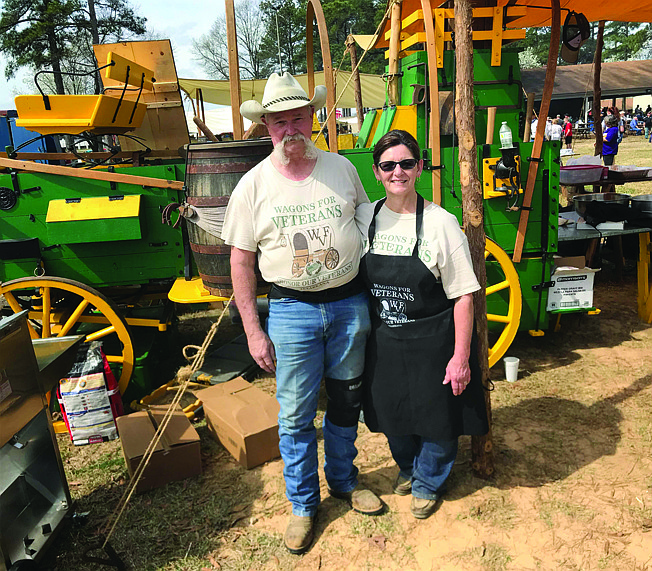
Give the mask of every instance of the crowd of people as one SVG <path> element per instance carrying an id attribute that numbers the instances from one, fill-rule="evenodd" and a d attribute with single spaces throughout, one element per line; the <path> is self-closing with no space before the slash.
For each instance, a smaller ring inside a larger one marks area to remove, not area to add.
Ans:
<path id="1" fill-rule="evenodd" d="M 558 115 L 554 118 L 547 117 L 544 135 L 546 141 L 563 141 L 563 145 L 568 149 L 572 149 L 573 129 L 573 125 L 570 115 L 565 115 L 563 119 Z M 533 141 L 535 136 L 538 125 L 538 118 L 535 117 L 531 122 L 530 140 Z"/>
<path id="2" fill-rule="evenodd" d="M 601 124 L 603 136 L 603 146 L 602 157 L 605 165 L 613 165 L 615 156 L 618 151 L 618 146 L 627 132 L 633 135 L 643 135 L 648 142 L 652 143 L 652 106 L 648 105 L 645 111 L 638 104 L 635 109 L 621 113 L 617 107 L 604 107 L 601 112 Z M 556 118 L 546 117 L 545 140 L 552 141 L 562 141 L 567 149 L 572 149 L 573 134 L 574 130 L 583 130 L 588 128 L 590 132 L 594 132 L 592 119 L 587 124 L 580 118 L 573 124 L 571 115 L 565 115 L 563 119 L 558 114 Z M 539 120 L 535 117 L 532 122 L 530 140 L 533 142 Z M 589 111 L 589 118 L 593 112 Z"/>
<path id="3" fill-rule="evenodd" d="M 422 151 L 413 136 L 404 131 L 392 130 L 376 142 L 371 170 L 387 196 L 371 205 L 355 167 L 343 156 L 318 150 L 311 141 L 314 109 L 325 105 L 326 89 L 318 85 L 311 100 L 291 74 L 273 74 L 267 81 L 261 104 L 253 100 L 241 104 L 242 116 L 266 126 L 274 146 L 272 154 L 242 176 L 229 201 L 221 236 L 231 248 L 231 270 L 236 303 L 242 318 L 250 353 L 262 369 L 275 374 L 281 456 L 287 496 L 292 508 L 283 540 L 290 553 L 301 554 L 311 546 L 320 501 L 316 417 L 320 387 L 324 384 L 328 404 L 323 420 L 324 470 L 329 496 L 347 501 L 354 510 L 366 515 L 378 515 L 387 508 L 379 497 L 358 480 L 355 443 L 361 413 L 370 430 L 384 433 L 397 466 L 393 493 L 412 496 L 410 510 L 415 519 L 427 518 L 437 509 L 457 453 L 457 438 L 463 434 L 486 434 L 488 423 L 475 332 L 472 295 L 480 286 L 473 270 L 468 243 L 454 215 L 424 199 L 414 189 L 424 168 Z M 261 321 L 256 305 L 256 267 L 271 286 L 267 323 Z"/>

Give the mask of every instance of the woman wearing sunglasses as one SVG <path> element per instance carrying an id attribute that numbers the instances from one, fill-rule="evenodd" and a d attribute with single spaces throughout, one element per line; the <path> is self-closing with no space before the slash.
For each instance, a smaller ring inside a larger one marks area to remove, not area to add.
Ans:
<path id="1" fill-rule="evenodd" d="M 367 243 L 359 270 L 372 296 L 372 330 L 367 346 L 363 418 L 371 431 L 385 433 L 394 459 L 400 469 L 393 492 L 400 495 L 412 494 L 411 513 L 418 519 L 428 518 L 436 509 L 457 454 L 458 436 L 465 434 L 485 434 L 488 426 L 474 333 L 472 293 L 480 287 L 473 271 L 468 245 L 455 217 L 439 206 L 423 199 L 414 189 L 424 167 L 420 149 L 414 137 L 405 131 L 395 130 L 383 136 L 375 146 L 373 171 L 378 182 L 384 186 L 387 197 L 374 203 L 359 206 L 357 216 Z"/>

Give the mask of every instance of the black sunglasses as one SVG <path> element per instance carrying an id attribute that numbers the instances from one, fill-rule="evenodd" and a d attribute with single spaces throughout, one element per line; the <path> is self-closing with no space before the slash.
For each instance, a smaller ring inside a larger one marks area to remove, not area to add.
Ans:
<path id="1" fill-rule="evenodd" d="M 410 170 L 415 168 L 419 160 L 413 158 L 411 159 L 405 159 L 398 162 L 394 161 L 385 161 L 378 164 L 378 167 L 384 172 L 393 172 L 398 164 L 402 170 Z"/>

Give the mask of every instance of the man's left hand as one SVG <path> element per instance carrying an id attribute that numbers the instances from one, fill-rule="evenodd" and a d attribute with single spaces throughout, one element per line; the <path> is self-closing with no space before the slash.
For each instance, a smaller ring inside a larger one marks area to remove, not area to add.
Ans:
<path id="1" fill-rule="evenodd" d="M 442 384 L 450 384 L 454 395 L 457 396 L 463 392 L 470 381 L 471 375 L 468 359 L 463 359 L 453 356 L 446 368 L 445 378 Z"/>

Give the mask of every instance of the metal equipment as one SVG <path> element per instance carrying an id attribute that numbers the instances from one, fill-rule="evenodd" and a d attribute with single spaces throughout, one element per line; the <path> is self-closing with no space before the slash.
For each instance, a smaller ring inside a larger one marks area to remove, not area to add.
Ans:
<path id="1" fill-rule="evenodd" d="M 39 559 L 64 520 L 72 511 L 71 499 L 45 395 L 67 371 L 74 360 L 78 344 L 82 342 L 84 336 L 70 336 L 58 338 L 32 340 L 28 331 L 27 310 L 0 320 L 0 467 L 0 570 L 3 571 L 23 560 L 35 561 Z"/>

